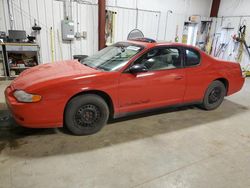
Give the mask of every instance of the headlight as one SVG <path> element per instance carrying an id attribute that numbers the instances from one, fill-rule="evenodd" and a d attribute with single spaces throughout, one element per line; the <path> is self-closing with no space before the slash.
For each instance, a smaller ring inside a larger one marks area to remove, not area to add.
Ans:
<path id="1" fill-rule="evenodd" d="M 38 102 L 40 101 L 42 97 L 39 95 L 30 94 L 25 92 L 26 91 L 20 90 L 16 90 L 13 95 L 14 95 L 16 99 L 20 102 L 26 102 L 30 103 L 34 102 Z"/>

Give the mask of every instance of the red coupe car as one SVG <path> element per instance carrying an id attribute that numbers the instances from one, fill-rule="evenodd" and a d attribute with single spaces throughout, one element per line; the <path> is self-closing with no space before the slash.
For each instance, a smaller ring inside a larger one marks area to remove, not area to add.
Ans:
<path id="1" fill-rule="evenodd" d="M 37 128 L 67 127 L 73 134 L 80 135 L 93 134 L 100 130 L 106 123 L 109 118 L 115 118 L 137 112 L 141 112 L 162 107 L 179 105 L 196 104 L 200 105 L 203 109 L 212 110 L 218 107 L 222 102 L 224 97 L 232 94 L 238 91 L 243 87 L 244 79 L 239 63 L 220 61 L 210 56 L 195 47 L 177 43 L 159 43 L 149 39 L 144 38 L 123 42 L 119 42 L 100 51 L 94 55 L 85 59 L 80 62 L 76 61 L 65 61 L 40 65 L 25 71 L 6 88 L 5 95 L 8 106 L 13 115 L 14 119 L 21 125 L 26 127 Z"/>

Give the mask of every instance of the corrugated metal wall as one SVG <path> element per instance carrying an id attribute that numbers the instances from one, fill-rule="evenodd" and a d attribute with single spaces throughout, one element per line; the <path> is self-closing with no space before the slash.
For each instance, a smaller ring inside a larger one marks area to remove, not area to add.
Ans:
<path id="1" fill-rule="evenodd" d="M 64 17 L 63 2 L 54 0 L 10 0 L 11 6 L 11 10 L 13 13 L 13 17 L 14 21 L 13 25 L 13 29 L 25 30 L 29 36 L 32 30 L 31 28 L 34 24 L 34 20 L 37 20 L 37 23 L 43 28 L 38 36 L 38 42 L 40 45 L 41 62 L 49 62 L 52 60 L 51 51 L 51 38 L 54 44 L 54 52 L 55 60 L 66 59 L 71 59 L 72 55 L 81 54 L 85 54 L 90 55 L 98 50 L 98 5 L 80 4 L 73 1 L 72 8 L 72 18 L 75 23 L 75 31 L 77 31 L 77 21 L 79 22 L 78 27 L 79 31 L 87 31 L 87 40 L 83 39 L 75 40 L 70 44 L 69 42 L 61 42 L 61 21 Z M 0 31 L 6 31 L 10 28 L 10 24 L 8 10 L 7 0 L 0 0 Z M 51 26 L 52 28 L 52 36 L 51 33 Z"/>
<path id="2" fill-rule="evenodd" d="M 38 42 L 41 47 L 41 62 L 49 62 L 52 60 L 51 53 L 51 35 L 50 28 L 52 27 L 55 60 L 68 59 L 72 58 L 72 55 L 81 54 L 91 55 L 98 50 L 98 11 L 97 0 L 87 0 L 95 5 L 85 4 L 80 4 L 73 1 L 72 8 L 72 18 L 75 23 L 75 31 L 79 30 L 80 32 L 85 31 L 87 32 L 87 39 L 74 40 L 72 43 L 61 42 L 61 21 L 64 16 L 63 2 L 56 0 L 9 0 L 11 3 L 11 12 L 13 12 L 13 18 L 14 20 L 13 29 L 17 29 L 26 30 L 27 34 L 31 33 L 31 28 L 34 24 L 34 19 L 36 19 L 38 24 L 43 28 L 38 36 Z M 151 1 L 139 1 L 139 4 L 142 8 L 138 10 L 138 23 L 136 20 L 136 7 L 138 7 L 136 0 L 124 1 L 123 0 L 115 1 L 107 0 L 107 9 L 117 12 L 115 23 L 114 37 L 114 41 L 126 40 L 128 34 L 131 30 L 136 28 L 136 21 L 137 23 L 137 28 L 141 30 L 147 38 L 148 37 L 159 40 L 174 41 L 176 34 L 179 36 L 179 41 L 181 41 L 183 29 L 183 25 L 188 16 L 199 12 L 202 7 L 202 15 L 206 16 L 208 12 L 204 10 L 211 1 L 199 1 L 201 4 L 194 4 L 199 0 L 190 0 L 180 1 L 170 4 L 165 1 L 159 3 L 154 3 L 154 11 L 150 11 L 152 5 Z M 7 0 L 0 0 L 0 31 L 7 31 L 10 27 L 10 22 L 8 12 Z M 173 13 L 168 14 L 169 9 L 173 10 Z M 165 29 L 167 25 L 166 36 L 165 33 Z M 148 8 L 146 10 L 141 9 L 143 8 Z M 178 26 L 177 34 L 176 31 Z"/>
<path id="3" fill-rule="evenodd" d="M 72 18 L 75 23 L 75 31 L 79 30 L 80 31 L 87 31 L 87 40 L 80 39 L 80 40 L 75 39 L 72 43 L 64 42 L 61 39 L 61 21 L 64 16 L 63 2 L 54 0 L 10 0 L 11 6 L 11 12 L 13 12 L 13 17 L 14 21 L 13 25 L 13 29 L 25 30 L 30 35 L 32 30 L 31 28 L 34 24 L 34 20 L 37 20 L 37 22 L 42 28 L 37 40 L 41 48 L 40 50 L 41 62 L 45 63 L 52 61 L 51 48 L 51 33 L 50 29 L 52 26 L 53 43 L 55 60 L 68 59 L 77 54 L 85 54 L 90 55 L 98 50 L 98 6 L 96 5 L 80 4 L 73 1 L 72 8 Z M 129 32 L 136 28 L 136 12 L 135 8 L 130 9 L 115 7 L 111 7 L 107 4 L 107 9 L 117 12 L 117 16 L 115 22 L 115 33 L 114 37 L 116 41 L 126 40 Z M 161 15 L 162 14 L 158 11 L 138 10 L 138 29 L 141 29 L 146 37 L 150 37 L 156 39 L 158 38 L 158 34 L 160 27 L 159 23 Z M 7 0 L 0 0 L 0 31 L 6 31 L 10 29 L 10 22 L 9 18 Z M 164 30 L 164 25 L 161 25 L 161 30 Z M 94 4 L 98 1 L 92 0 Z"/>
<path id="4" fill-rule="evenodd" d="M 117 12 L 115 22 L 114 36 L 114 40 L 115 42 L 119 41 L 126 40 L 129 33 L 131 31 L 136 28 L 136 18 L 137 13 L 136 9 L 121 7 L 117 7 L 107 6 L 107 9 L 112 11 Z M 145 37 L 156 39 L 158 38 L 159 22 L 161 13 L 157 11 L 139 10 L 138 11 L 138 18 L 137 29 L 141 30 L 143 33 Z"/>

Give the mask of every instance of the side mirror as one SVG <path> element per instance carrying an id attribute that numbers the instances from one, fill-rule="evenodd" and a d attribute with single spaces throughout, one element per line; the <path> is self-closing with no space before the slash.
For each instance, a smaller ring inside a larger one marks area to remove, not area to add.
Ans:
<path id="1" fill-rule="evenodd" d="M 145 66 L 141 64 L 136 64 L 134 65 L 129 68 L 129 72 L 133 74 L 144 72 L 148 72 L 148 68 Z"/>

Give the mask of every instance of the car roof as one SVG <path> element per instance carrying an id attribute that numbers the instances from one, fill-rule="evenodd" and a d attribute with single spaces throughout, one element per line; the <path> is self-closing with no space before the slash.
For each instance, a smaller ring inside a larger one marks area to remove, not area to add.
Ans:
<path id="1" fill-rule="evenodd" d="M 145 41 L 135 40 L 129 40 L 126 42 L 132 43 L 134 44 L 143 46 L 147 48 L 150 48 L 160 46 L 158 47 L 163 46 L 177 46 L 189 48 L 192 48 L 198 51 L 202 51 L 200 49 L 194 46 L 186 44 L 174 42 L 160 41 L 149 42 Z"/>

